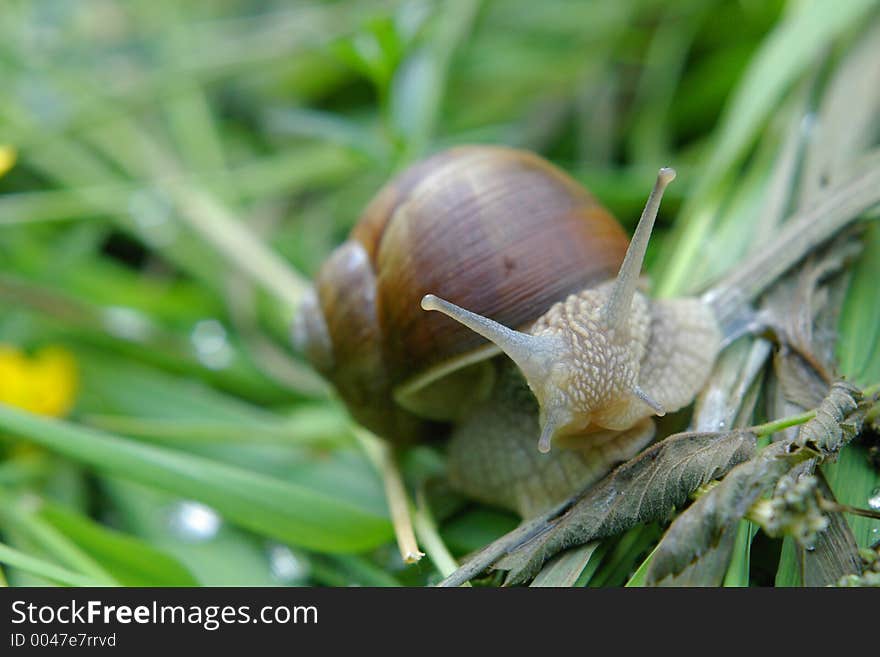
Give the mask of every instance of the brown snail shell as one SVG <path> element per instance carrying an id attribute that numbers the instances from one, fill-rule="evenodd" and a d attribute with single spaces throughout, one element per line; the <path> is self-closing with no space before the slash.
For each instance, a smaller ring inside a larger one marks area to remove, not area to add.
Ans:
<path id="1" fill-rule="evenodd" d="M 574 293 L 614 277 L 620 267 L 629 241 L 619 224 L 585 189 L 561 170 L 532 153 L 502 147 L 464 146 L 444 151 L 407 169 L 378 193 L 352 231 L 349 240 L 330 256 L 316 277 L 314 294 L 302 307 L 294 327 L 295 343 L 334 385 L 356 419 L 375 432 L 393 440 L 407 440 L 424 431 L 423 416 L 441 420 L 454 418 L 463 401 L 475 396 L 470 387 L 485 387 L 486 380 L 477 374 L 460 375 L 447 392 L 422 405 L 411 400 L 403 409 L 398 391 L 409 386 L 410 392 L 442 374 L 490 353 L 483 338 L 439 313 L 426 313 L 420 309 L 420 299 L 429 292 L 511 327 L 526 327 L 555 303 Z"/>

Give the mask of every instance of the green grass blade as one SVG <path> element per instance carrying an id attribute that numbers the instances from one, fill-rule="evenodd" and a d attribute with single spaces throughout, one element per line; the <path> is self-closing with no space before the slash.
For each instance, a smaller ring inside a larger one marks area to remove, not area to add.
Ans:
<path id="1" fill-rule="evenodd" d="M 4 508 L 3 512 L 4 520 L 13 525 L 41 550 L 74 571 L 78 572 L 102 585 L 115 586 L 121 584 L 104 566 L 58 529 L 37 514 L 33 500 L 15 500 L 3 493 L 0 500 Z"/>
<path id="2" fill-rule="evenodd" d="M 750 579 L 751 544 L 754 533 L 750 521 L 742 520 L 739 524 L 730 563 L 723 581 L 723 587 L 748 587 Z"/>
<path id="3" fill-rule="evenodd" d="M 95 559 L 121 584 L 127 586 L 197 586 L 198 582 L 187 569 L 176 560 L 142 541 L 102 526 L 90 519 L 54 504 L 45 504 L 39 512 L 41 518 L 73 541 Z"/>
<path id="4" fill-rule="evenodd" d="M 189 570 L 203 586 L 273 586 L 283 582 L 273 575 L 266 541 L 257 535 L 224 522 L 213 535 L 194 540 L 182 534 L 178 519 L 182 502 L 177 497 L 127 480 L 105 477 L 101 481 L 101 489 L 106 495 L 111 514 L 119 520 L 121 529 L 147 542 L 152 546 L 175 558 Z"/>
<path id="5" fill-rule="evenodd" d="M 837 352 L 841 373 L 864 386 L 880 380 L 880 304 L 878 300 L 877 284 L 880 279 L 880 222 L 873 221 L 866 234 L 863 254 L 855 267 L 840 319 Z M 866 508 L 869 499 L 880 486 L 880 473 L 872 467 L 865 451 L 856 444 L 843 450 L 837 462 L 822 466 L 829 485 L 840 503 Z M 849 515 L 847 519 L 860 546 L 865 546 L 880 539 L 880 521 Z"/>
<path id="6" fill-rule="evenodd" d="M 625 587 L 644 587 L 647 573 L 655 552 L 656 552 L 656 547 L 641 563 L 625 585 Z"/>
<path id="7" fill-rule="evenodd" d="M 715 194 L 718 187 L 743 159 L 754 143 L 762 127 L 785 93 L 797 79 L 815 65 L 816 59 L 838 36 L 858 23 L 877 4 L 876 0 L 855 0 L 845 3 L 831 3 L 820 0 L 801 3 L 783 19 L 766 39 L 753 59 L 726 108 L 701 179 L 677 226 L 675 237 L 666 244 L 665 255 L 675 254 L 675 258 L 660 258 L 667 264 L 658 280 L 657 293 L 668 295 L 681 287 L 688 274 L 687 265 L 701 245 L 714 216 L 702 212 L 703 205 Z"/>
<path id="8" fill-rule="evenodd" d="M 44 560 L 30 556 L 20 551 L 0 543 L 0 562 L 39 577 L 44 578 L 62 585 L 75 587 L 92 586 L 100 586 L 106 584 L 89 577 L 63 568 Z"/>
<path id="9" fill-rule="evenodd" d="M 125 477 L 184 497 L 196 499 L 215 508 L 231 521 L 261 534 L 304 547 L 331 552 L 351 552 L 365 550 L 376 546 L 391 538 L 389 521 L 343 500 L 283 481 L 200 457 L 138 443 L 68 423 L 43 418 L 0 404 L 0 428 L 103 472 Z"/>
<path id="10" fill-rule="evenodd" d="M 530 587 L 573 587 L 593 558 L 598 559 L 596 552 L 600 544 L 597 540 L 566 551 L 561 553 L 548 562 L 531 583 Z"/>
<path id="11" fill-rule="evenodd" d="M 866 232 L 863 255 L 855 266 L 838 325 L 837 356 L 841 373 L 857 383 L 864 385 L 880 380 L 880 306 L 877 302 L 877 282 L 880 278 L 880 226 L 875 223 Z M 839 502 L 858 507 L 865 507 L 869 498 L 880 484 L 880 474 L 871 465 L 864 450 L 854 443 L 842 451 L 837 462 L 823 465 L 822 470 L 830 487 Z M 800 559 L 794 542 L 787 538 L 784 542 L 776 577 L 776 586 L 800 586 L 802 581 Z M 846 517 L 858 545 L 864 547 L 880 539 L 880 521 L 850 515 Z"/>

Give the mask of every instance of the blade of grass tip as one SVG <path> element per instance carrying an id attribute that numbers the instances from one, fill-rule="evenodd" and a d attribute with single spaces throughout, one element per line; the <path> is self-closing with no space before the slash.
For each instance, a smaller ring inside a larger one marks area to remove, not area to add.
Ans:
<path id="1" fill-rule="evenodd" d="M 353 424 L 352 431 L 365 452 L 378 471 L 384 483 L 386 497 L 399 550 L 404 563 L 416 563 L 425 555 L 419 548 L 412 522 L 411 509 L 412 505 L 407 494 L 401 474 L 389 445 L 364 428 Z"/>
<path id="2" fill-rule="evenodd" d="M 333 552 L 354 552 L 373 548 L 387 540 L 390 528 L 387 519 L 357 506 L 356 502 L 340 499 L 328 493 L 202 457 L 139 443 L 65 422 L 40 417 L 0 403 L 0 428 L 98 470 L 205 503 L 235 523 L 263 535 L 312 549 Z"/>
<path id="3" fill-rule="evenodd" d="M 531 583 L 529 587 L 571 587 L 575 585 L 587 566 L 593 558 L 600 543 L 597 540 L 563 552 L 557 555 L 546 564 Z"/>
<path id="4" fill-rule="evenodd" d="M 36 514 L 40 503 L 36 498 L 15 500 L 10 496 L 0 490 L 0 502 L 3 506 L 3 514 L 8 522 L 12 523 L 38 546 L 66 566 L 104 585 L 116 587 L 120 583 L 94 559 L 66 536 Z"/>
<path id="5" fill-rule="evenodd" d="M 4 563 L 9 567 L 16 568 L 29 573 L 49 580 L 65 586 L 78 587 L 91 587 L 107 585 L 105 583 L 56 565 L 48 561 L 31 556 L 0 542 L 0 563 Z"/>
<path id="6" fill-rule="evenodd" d="M 9 586 L 5 576 L 5 574 L 2 567 L 0 567 L 0 587 L 4 587 L 4 588 Z"/>
<path id="7" fill-rule="evenodd" d="M 657 548 L 655 547 L 641 563 L 625 585 L 625 587 L 645 587 L 645 580 L 648 570 Z"/>
<path id="8" fill-rule="evenodd" d="M 803 579 L 802 575 L 803 565 L 801 558 L 802 553 L 798 548 L 796 543 L 790 536 L 786 536 L 783 540 L 779 563 L 774 581 L 774 586 L 779 588 L 798 587 L 803 585 Z"/>
<path id="9" fill-rule="evenodd" d="M 859 23 L 876 4 L 875 0 L 853 0 L 847 3 L 828 3 L 821 0 L 813 0 L 794 4 L 795 10 L 788 13 L 762 43 L 725 109 L 700 182 L 682 212 L 682 216 L 664 247 L 665 257 L 659 260 L 668 264 L 660 274 L 657 284 L 658 295 L 668 296 L 680 289 L 688 277 L 687 265 L 702 245 L 701 235 L 705 235 L 713 217 L 702 212 L 706 202 L 715 195 L 720 184 L 743 159 L 754 142 L 763 123 L 776 107 L 781 97 L 796 79 L 815 65 L 815 60 L 840 35 Z"/>
<path id="10" fill-rule="evenodd" d="M 629 571 L 637 561 L 638 557 L 646 551 L 651 543 L 659 537 L 659 532 L 656 526 L 648 525 L 641 525 L 633 528 L 623 535 L 607 559 L 603 561 L 601 567 L 589 584 L 592 587 L 619 586 L 625 583 L 631 576 Z"/>
<path id="11" fill-rule="evenodd" d="M 599 541 L 597 547 L 590 559 L 573 586 L 576 587 L 585 587 L 589 585 L 610 550 L 613 542 L 608 540 Z"/>
<path id="12" fill-rule="evenodd" d="M 413 524 L 416 535 L 421 545 L 429 558 L 444 579 L 452 574 L 459 567 L 457 562 L 449 551 L 439 534 L 425 494 L 423 490 L 418 490 L 416 506 L 412 511 Z M 471 586 L 468 581 L 464 586 Z"/>
<path id="13" fill-rule="evenodd" d="M 723 587 L 748 587 L 750 580 L 750 548 L 753 535 L 752 526 L 748 520 L 741 520 L 738 526 L 731 560 L 723 580 Z"/>

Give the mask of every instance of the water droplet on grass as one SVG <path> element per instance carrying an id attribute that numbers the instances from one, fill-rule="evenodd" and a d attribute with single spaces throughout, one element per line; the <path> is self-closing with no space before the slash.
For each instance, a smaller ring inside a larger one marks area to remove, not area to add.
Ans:
<path id="1" fill-rule="evenodd" d="M 869 507 L 873 510 L 880 510 L 880 487 L 877 487 L 872 491 L 867 503 Z"/>
<path id="2" fill-rule="evenodd" d="M 192 332 L 191 339 L 198 359 L 204 366 L 215 370 L 224 368 L 230 365 L 235 355 L 228 341 L 226 329 L 220 322 L 214 319 L 208 319 L 197 322 Z"/>
<path id="3" fill-rule="evenodd" d="M 293 583 L 302 581 L 308 576 L 309 570 L 308 563 L 287 546 L 279 544 L 270 544 L 267 550 L 271 572 L 274 578 L 283 583 Z"/>
<path id="4" fill-rule="evenodd" d="M 105 329 L 112 335 L 121 339 L 138 342 L 148 338 L 153 329 L 152 323 L 147 316 L 136 309 L 119 306 L 107 307 L 103 312 L 102 318 Z"/>
<path id="5" fill-rule="evenodd" d="M 214 509 L 198 502 L 192 501 L 182 501 L 172 509 L 169 520 L 169 524 L 172 530 L 182 539 L 193 542 L 200 542 L 209 540 L 215 537 L 222 524 L 222 519 Z"/>

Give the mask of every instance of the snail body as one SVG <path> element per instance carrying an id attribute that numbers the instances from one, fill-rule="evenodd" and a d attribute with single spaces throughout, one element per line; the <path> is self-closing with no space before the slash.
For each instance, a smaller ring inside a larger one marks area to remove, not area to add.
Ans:
<path id="1" fill-rule="evenodd" d="M 632 455 L 654 436 L 652 417 L 688 405 L 703 385 L 721 345 L 721 332 L 710 307 L 696 299 L 651 300 L 638 289 L 639 272 L 663 190 L 675 173 L 662 169 L 631 243 L 617 222 L 592 196 L 560 170 L 535 155 L 511 149 L 471 145 L 444 152 L 410 168 L 379 193 L 366 210 L 348 240 L 324 264 L 294 326 L 295 343 L 334 385 L 357 421 L 389 440 L 401 442 L 440 433 L 451 424 L 450 469 L 452 483 L 472 496 L 531 515 L 605 473 L 611 465 Z M 517 367 L 498 357 L 502 351 Z"/>

